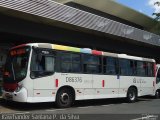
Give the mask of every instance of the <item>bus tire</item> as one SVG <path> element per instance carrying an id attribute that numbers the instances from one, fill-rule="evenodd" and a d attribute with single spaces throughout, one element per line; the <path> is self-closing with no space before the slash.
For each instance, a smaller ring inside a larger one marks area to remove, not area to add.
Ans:
<path id="1" fill-rule="evenodd" d="M 129 103 L 133 103 L 136 102 L 137 98 L 137 90 L 134 88 L 132 87 L 128 89 L 127 96 L 127 100 Z"/>
<path id="2" fill-rule="evenodd" d="M 155 94 L 155 98 L 158 99 L 160 98 L 160 90 L 156 90 Z"/>
<path id="3" fill-rule="evenodd" d="M 60 108 L 65 108 L 69 107 L 73 104 L 74 98 L 72 92 L 71 93 L 70 89 L 66 88 L 63 88 L 59 90 L 56 96 L 56 102 L 55 102 L 57 107 Z"/>

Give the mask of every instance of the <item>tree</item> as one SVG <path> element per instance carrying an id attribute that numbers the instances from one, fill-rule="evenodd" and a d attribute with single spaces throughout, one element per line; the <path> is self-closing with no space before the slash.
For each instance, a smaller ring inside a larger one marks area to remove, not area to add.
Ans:
<path id="1" fill-rule="evenodd" d="M 160 20 L 160 13 L 154 13 L 152 14 L 156 16 L 156 18 L 154 19 L 159 20 Z M 156 5 L 160 7 L 160 2 L 158 1 L 153 4 Z"/>

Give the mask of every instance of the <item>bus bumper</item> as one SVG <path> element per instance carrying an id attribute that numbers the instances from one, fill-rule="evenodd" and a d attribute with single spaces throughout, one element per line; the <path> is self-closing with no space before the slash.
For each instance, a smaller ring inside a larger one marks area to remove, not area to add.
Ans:
<path id="1" fill-rule="evenodd" d="M 24 87 L 22 88 L 21 89 L 21 90 L 17 92 L 16 91 L 12 92 L 8 92 L 4 90 L 2 90 L 2 98 L 6 100 L 18 102 L 27 102 L 27 91 Z"/>

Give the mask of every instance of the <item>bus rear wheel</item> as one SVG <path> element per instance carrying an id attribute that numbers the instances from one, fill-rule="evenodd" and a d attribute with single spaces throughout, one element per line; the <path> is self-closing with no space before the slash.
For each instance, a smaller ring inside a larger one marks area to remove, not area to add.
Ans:
<path id="1" fill-rule="evenodd" d="M 127 100 L 129 103 L 133 103 L 136 102 L 137 98 L 137 92 L 135 88 L 129 88 L 127 94 Z"/>
<path id="2" fill-rule="evenodd" d="M 69 90 L 71 89 L 63 88 L 59 90 L 56 97 L 56 106 L 59 108 L 65 108 L 70 107 L 73 103 L 74 100 L 72 92 Z"/>
<path id="3" fill-rule="evenodd" d="M 155 98 L 158 99 L 160 98 L 160 90 L 157 90 L 155 94 Z"/>

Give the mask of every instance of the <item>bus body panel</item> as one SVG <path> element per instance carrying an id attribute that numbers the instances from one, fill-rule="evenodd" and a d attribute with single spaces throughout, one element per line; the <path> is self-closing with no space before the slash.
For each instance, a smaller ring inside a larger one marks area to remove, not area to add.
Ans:
<path id="1" fill-rule="evenodd" d="M 111 97 L 118 97 L 119 91 L 119 78 L 118 80 L 116 75 L 112 76 L 114 75 L 93 75 L 93 88 L 97 89 L 96 90 L 96 93 L 94 94 L 99 95 L 100 98 L 101 95 L 106 97 L 108 98 Z"/>
<path id="2" fill-rule="evenodd" d="M 127 96 L 127 94 L 129 87 L 134 86 L 137 88 L 138 92 L 138 97 L 140 94 L 139 90 L 140 88 L 140 83 L 138 82 L 133 82 L 138 79 L 138 77 L 132 76 L 121 76 L 119 77 L 120 83 L 119 94 L 122 95 L 126 94 L 124 95 Z"/>
<path id="3" fill-rule="evenodd" d="M 134 77 L 128 76 L 120 76 L 120 95 L 122 91 L 123 94 L 124 92 L 124 90 L 129 90 L 127 89 L 131 86 L 133 86 L 137 87 L 138 93 L 139 95 L 137 96 L 152 95 L 154 91 L 153 82 L 155 78 L 153 77 L 142 77 L 132 76 Z"/>
<path id="4" fill-rule="evenodd" d="M 28 95 L 27 97 L 28 93 L 27 95 L 27 89 L 23 87 L 24 88 L 20 88 L 22 89 L 18 92 L 7 92 L 3 90 L 2 91 L 2 95 L 3 99 L 10 100 L 10 101 L 23 102 L 27 102 Z"/>
<path id="5" fill-rule="evenodd" d="M 154 85 L 155 78 L 151 77 L 147 77 L 143 78 L 143 76 L 140 80 L 141 84 L 141 94 L 144 95 L 153 95 L 154 93 L 154 88 L 153 83 Z"/>

